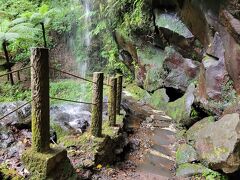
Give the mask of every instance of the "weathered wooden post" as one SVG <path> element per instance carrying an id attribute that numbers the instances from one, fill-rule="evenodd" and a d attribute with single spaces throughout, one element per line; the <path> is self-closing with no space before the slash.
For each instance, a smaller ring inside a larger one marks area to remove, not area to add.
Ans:
<path id="1" fill-rule="evenodd" d="M 60 177 L 64 177 L 63 179 L 71 179 L 70 177 L 74 175 L 74 170 L 67 156 L 67 151 L 64 149 L 58 147 L 50 148 L 50 129 L 49 106 L 49 53 L 48 49 L 44 48 L 31 48 L 31 81 L 32 99 L 33 97 L 32 106 L 32 148 L 25 151 L 22 155 L 22 160 L 25 166 L 30 172 L 34 179 L 61 179 Z"/>
<path id="2" fill-rule="evenodd" d="M 108 109 L 109 121 L 109 125 L 111 126 L 115 126 L 116 124 L 116 104 L 117 88 L 117 78 L 113 77 L 109 79 L 109 83 L 110 87 L 109 87 L 108 104 Z"/>
<path id="3" fill-rule="evenodd" d="M 31 59 L 31 79 L 32 99 L 33 97 L 32 106 L 32 149 L 37 152 L 42 152 L 47 151 L 49 150 L 50 130 L 50 125 L 49 102 L 49 58 L 48 49 L 44 48 L 32 48 L 31 50 L 32 54 Z"/>
<path id="4" fill-rule="evenodd" d="M 103 99 L 103 86 L 104 74 L 101 72 L 94 72 L 93 77 L 93 87 L 92 104 L 92 109 L 91 126 L 91 134 L 96 137 L 100 137 L 102 134 L 102 117 Z"/>
<path id="5" fill-rule="evenodd" d="M 121 106 L 122 92 L 122 88 L 123 76 L 122 75 L 118 75 L 117 78 L 117 99 L 116 108 L 116 112 L 119 116 L 120 114 Z"/>

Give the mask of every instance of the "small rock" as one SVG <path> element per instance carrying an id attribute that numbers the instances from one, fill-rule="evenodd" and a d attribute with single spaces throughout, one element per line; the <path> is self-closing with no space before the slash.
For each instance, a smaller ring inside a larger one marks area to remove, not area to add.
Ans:
<path id="1" fill-rule="evenodd" d="M 176 153 L 176 162 L 178 165 L 186 163 L 190 163 L 196 161 L 197 159 L 197 154 L 195 150 L 192 146 L 185 144 L 181 144 Z"/>

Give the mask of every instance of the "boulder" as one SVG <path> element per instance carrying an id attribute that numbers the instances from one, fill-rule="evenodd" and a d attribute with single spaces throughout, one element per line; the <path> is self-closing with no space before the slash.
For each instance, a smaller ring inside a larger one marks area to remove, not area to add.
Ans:
<path id="1" fill-rule="evenodd" d="M 207 50 L 207 54 L 202 61 L 202 64 L 200 69 L 200 73 L 198 87 L 198 95 L 200 99 L 201 103 L 209 99 L 219 100 L 222 96 L 222 88 L 225 83 L 225 77 L 226 73 L 225 66 L 225 59 L 224 55 L 225 51 L 222 39 L 219 34 L 220 33 L 216 32 L 212 41 L 209 45 L 208 49 Z"/>
<path id="2" fill-rule="evenodd" d="M 197 122 L 192 126 L 190 127 L 186 133 L 187 141 L 190 142 L 195 142 L 197 138 L 198 136 L 199 138 L 199 133 L 202 129 L 211 124 L 214 122 L 215 122 L 215 118 L 211 116 L 209 117 L 207 117 Z"/>
<path id="3" fill-rule="evenodd" d="M 199 71 L 200 63 L 198 62 L 192 61 L 191 59 L 187 59 L 185 58 L 179 53 L 172 48 L 168 46 L 165 50 L 166 54 L 164 63 L 164 67 L 165 71 L 169 72 L 167 76 L 164 80 L 164 85 L 167 87 L 171 87 L 177 89 L 179 89 L 185 92 L 187 88 L 190 84 L 193 80 L 194 81 L 197 76 Z"/>
<path id="4" fill-rule="evenodd" d="M 166 113 L 178 123 L 184 126 L 188 126 L 194 123 L 190 116 L 192 111 L 192 106 L 195 98 L 194 95 L 195 89 L 195 85 L 193 84 L 191 84 L 188 88 L 184 96 L 180 98 L 173 102 L 171 102 L 167 104 Z"/>
<path id="5" fill-rule="evenodd" d="M 167 94 L 166 93 L 166 89 L 162 88 L 164 89 L 160 89 L 154 92 L 152 95 L 150 99 L 150 105 L 151 105 L 156 108 L 159 109 L 163 110 L 165 109 L 168 102 L 169 102 L 169 98 Z"/>
<path id="6" fill-rule="evenodd" d="M 150 92 L 157 90 L 163 86 L 164 69 L 163 68 L 164 55 L 164 51 L 156 48 L 154 47 L 149 46 L 142 49 L 138 49 L 138 57 L 139 61 L 138 68 L 136 68 L 136 79 L 139 85 L 145 87 L 143 88 Z"/>
<path id="7" fill-rule="evenodd" d="M 31 122 L 31 105 L 29 104 L 18 110 L 18 111 L 11 114 L 2 120 L 0 122 L 1 125 L 6 126 L 14 126 L 21 129 L 22 128 L 28 127 L 29 129 Z M 20 106 L 26 103 L 27 102 L 20 101 L 18 102 L 0 103 L 0 117 L 1 117 L 13 111 Z"/>
<path id="8" fill-rule="evenodd" d="M 197 154 L 194 148 L 191 146 L 187 144 L 181 144 L 178 149 L 176 153 L 176 163 L 179 165 L 186 163 L 190 163 L 193 162 L 197 160 Z"/>
<path id="9" fill-rule="evenodd" d="M 240 165 L 240 155 L 239 157 L 240 149 L 240 123 L 239 114 L 235 113 L 233 114 L 229 114 L 224 116 L 219 120 L 215 122 L 210 124 L 202 129 L 198 134 L 195 145 L 195 148 L 201 160 L 207 164 L 214 170 L 221 170 L 226 173 L 232 173 L 238 170 Z"/>
<path id="10" fill-rule="evenodd" d="M 81 133 L 85 131 L 90 126 L 91 114 L 88 106 L 83 105 L 63 104 L 61 105 L 55 105 L 50 108 L 51 121 L 53 125 L 53 127 L 58 127 L 57 130 L 58 133 L 61 128 L 61 131 L 66 131 L 74 133 Z M 57 128 L 53 129 L 56 130 L 56 129 Z"/>
<path id="11" fill-rule="evenodd" d="M 200 164 L 196 164 L 184 163 L 186 164 L 182 164 L 177 168 L 176 172 L 176 176 L 183 177 L 191 177 L 197 175 L 203 175 L 207 176 L 209 174 L 214 174 L 214 178 L 215 179 L 222 179 L 223 176 L 219 173 L 211 170 Z M 212 178 L 208 178 L 211 179 L 213 178 L 213 177 L 210 177 Z"/>
<path id="12" fill-rule="evenodd" d="M 126 87 L 125 91 L 126 95 L 129 96 L 130 96 L 139 101 L 142 100 L 140 101 L 148 102 L 151 97 L 151 95 L 145 90 L 139 87 L 135 84 L 130 84 Z"/>

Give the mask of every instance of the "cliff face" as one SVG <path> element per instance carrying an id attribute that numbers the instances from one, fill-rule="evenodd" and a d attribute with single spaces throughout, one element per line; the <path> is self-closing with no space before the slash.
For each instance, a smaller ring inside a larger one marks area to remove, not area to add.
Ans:
<path id="1" fill-rule="evenodd" d="M 136 80 L 139 86 L 150 92 L 153 92 L 161 88 L 173 88 L 185 92 L 188 86 L 193 82 L 196 86 L 195 97 L 197 102 L 201 104 L 201 106 L 215 114 L 221 115 L 225 108 L 234 103 L 236 97 L 240 92 L 240 22 L 240 4 L 238 0 L 232 1 L 223 1 L 212 0 L 208 1 L 200 0 L 186 0 L 182 1 L 174 0 L 169 1 L 159 0 L 145 1 L 153 8 L 149 10 L 151 25 L 148 31 L 144 30 L 141 32 L 148 32 L 148 34 L 135 34 L 135 39 L 131 41 L 123 41 L 119 34 L 117 39 L 123 60 L 135 74 Z M 132 62 L 137 65 L 134 69 Z"/>

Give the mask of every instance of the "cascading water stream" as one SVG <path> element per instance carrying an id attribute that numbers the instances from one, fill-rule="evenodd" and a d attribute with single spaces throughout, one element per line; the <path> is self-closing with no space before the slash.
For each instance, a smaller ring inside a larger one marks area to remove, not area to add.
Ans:
<path id="1" fill-rule="evenodd" d="M 91 24 L 91 9 L 90 2 L 89 0 L 85 0 L 83 1 L 84 11 L 84 25 L 83 25 L 85 29 L 84 32 L 84 45 L 86 48 L 86 53 L 87 55 L 90 48 L 91 44 L 91 34 L 89 25 Z M 80 75 L 85 78 L 88 66 L 88 54 L 85 59 L 80 63 Z"/>

